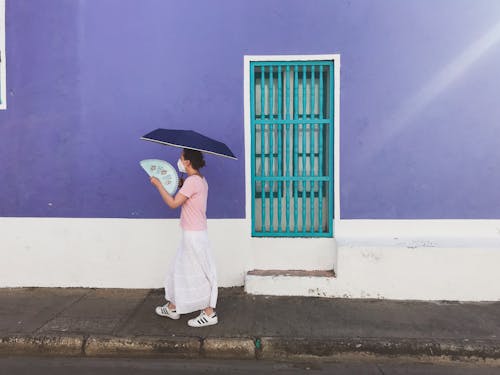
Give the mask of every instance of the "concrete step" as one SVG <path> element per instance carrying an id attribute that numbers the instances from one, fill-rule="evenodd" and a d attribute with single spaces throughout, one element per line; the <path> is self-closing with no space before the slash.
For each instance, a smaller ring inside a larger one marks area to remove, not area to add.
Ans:
<path id="1" fill-rule="evenodd" d="M 258 295 L 291 296 L 326 297 L 334 297 L 334 292 L 333 288 L 336 276 L 333 270 L 252 270 L 247 272 L 245 279 L 245 292 L 249 294 Z"/>

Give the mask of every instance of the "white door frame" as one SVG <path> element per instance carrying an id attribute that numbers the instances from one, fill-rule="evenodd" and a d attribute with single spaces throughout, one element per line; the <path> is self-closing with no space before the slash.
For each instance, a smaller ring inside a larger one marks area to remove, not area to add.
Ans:
<path id="1" fill-rule="evenodd" d="M 326 60 L 334 61 L 334 145 L 333 153 L 334 157 L 334 209 L 333 232 L 335 238 L 336 229 L 340 220 L 340 133 L 339 125 L 340 105 L 340 54 L 325 54 L 323 55 L 244 55 L 244 62 L 244 134 L 245 152 L 245 187 L 246 191 L 245 200 L 245 219 L 249 236 L 251 236 L 251 219 L 252 215 L 251 210 L 251 159 L 250 155 L 251 143 L 250 92 L 250 63 L 254 61 L 303 61 Z"/>

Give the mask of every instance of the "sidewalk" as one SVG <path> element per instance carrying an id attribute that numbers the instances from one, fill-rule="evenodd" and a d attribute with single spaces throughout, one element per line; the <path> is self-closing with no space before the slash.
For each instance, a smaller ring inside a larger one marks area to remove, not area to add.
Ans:
<path id="1" fill-rule="evenodd" d="M 189 314 L 176 321 L 156 316 L 153 307 L 164 303 L 162 290 L 28 288 L 24 289 L 0 289 L 0 355 L 16 354 L 90 356 L 129 356 L 190 357 L 247 359 L 283 359 L 319 357 L 334 358 L 342 355 L 435 357 L 452 359 L 461 358 L 500 359 L 500 303 L 447 303 L 290 297 L 271 297 L 246 295 L 241 288 L 221 289 L 217 308 L 220 324 L 211 327 L 193 328 L 187 326 L 187 320 L 197 314 Z"/>

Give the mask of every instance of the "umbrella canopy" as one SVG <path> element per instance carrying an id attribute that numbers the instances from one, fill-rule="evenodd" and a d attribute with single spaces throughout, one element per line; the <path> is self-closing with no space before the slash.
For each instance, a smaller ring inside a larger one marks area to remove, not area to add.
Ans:
<path id="1" fill-rule="evenodd" d="M 203 135 L 195 131 L 189 130 L 157 129 L 145 135 L 140 139 L 181 148 L 186 148 L 200 151 L 226 157 L 237 160 L 237 159 L 227 145 Z"/>

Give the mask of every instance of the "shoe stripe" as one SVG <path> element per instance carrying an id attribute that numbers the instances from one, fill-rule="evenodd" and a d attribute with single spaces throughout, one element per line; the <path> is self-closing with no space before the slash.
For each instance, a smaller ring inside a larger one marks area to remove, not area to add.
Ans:
<path id="1" fill-rule="evenodd" d="M 168 308 L 168 305 L 162 305 L 164 306 L 159 306 L 156 311 L 163 316 L 171 317 L 171 318 L 175 319 L 180 314 L 177 314 L 176 310 L 172 310 Z"/>

